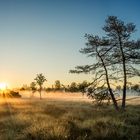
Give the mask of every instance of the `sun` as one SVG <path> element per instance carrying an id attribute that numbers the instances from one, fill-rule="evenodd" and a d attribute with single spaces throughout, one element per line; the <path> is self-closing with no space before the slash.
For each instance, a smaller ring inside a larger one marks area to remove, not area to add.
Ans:
<path id="1" fill-rule="evenodd" d="M 6 90 L 7 86 L 7 84 L 5 83 L 0 83 L 0 90 L 2 90 L 2 91 Z"/>

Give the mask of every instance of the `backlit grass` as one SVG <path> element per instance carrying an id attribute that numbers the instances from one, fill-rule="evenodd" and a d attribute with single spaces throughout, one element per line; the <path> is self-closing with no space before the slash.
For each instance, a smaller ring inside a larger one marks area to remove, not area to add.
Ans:
<path id="1" fill-rule="evenodd" d="M 122 113 L 118 113 L 114 110 L 112 106 L 108 107 L 109 106 L 99 107 L 95 106 L 89 102 L 66 101 L 58 100 L 53 100 L 45 99 L 41 100 L 37 99 L 0 99 L 0 140 L 60 140 L 82 140 L 107 139 L 105 140 L 113 139 L 113 140 L 117 139 L 140 140 L 140 104 L 134 103 L 136 104 L 128 104 L 126 112 Z"/>

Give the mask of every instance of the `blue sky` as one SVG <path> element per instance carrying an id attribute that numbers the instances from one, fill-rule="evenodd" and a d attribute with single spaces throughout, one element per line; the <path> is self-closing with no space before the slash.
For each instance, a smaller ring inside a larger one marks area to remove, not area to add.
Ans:
<path id="1" fill-rule="evenodd" d="M 85 80 L 90 80 L 93 78 L 88 75 L 77 75 L 69 74 L 69 70 L 75 67 L 76 65 L 92 63 L 93 60 L 79 53 L 80 48 L 85 47 L 85 43 L 84 34 L 89 33 L 103 35 L 102 28 L 104 24 L 105 18 L 109 15 L 114 15 L 127 22 L 132 22 L 136 24 L 137 30 L 133 38 L 140 38 L 140 1 L 138 0 L 0 0 L 0 82 L 4 81 L 9 83 L 13 87 L 17 86 L 21 86 L 26 83 L 29 84 L 33 80 L 37 73 L 43 73 L 47 77 L 48 81 L 48 85 L 53 84 L 55 80 L 59 79 L 63 83 L 68 84 L 73 81 L 79 82 Z"/>

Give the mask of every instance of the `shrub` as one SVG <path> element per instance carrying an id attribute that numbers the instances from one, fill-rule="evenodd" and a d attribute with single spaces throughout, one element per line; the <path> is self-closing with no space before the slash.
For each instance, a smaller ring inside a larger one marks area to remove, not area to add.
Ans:
<path id="1" fill-rule="evenodd" d="M 19 92 L 11 91 L 7 91 L 9 92 L 2 92 L 4 93 L 0 94 L 0 97 L 4 97 L 5 99 L 5 97 L 12 98 L 21 98 L 21 94 L 20 96 Z"/>

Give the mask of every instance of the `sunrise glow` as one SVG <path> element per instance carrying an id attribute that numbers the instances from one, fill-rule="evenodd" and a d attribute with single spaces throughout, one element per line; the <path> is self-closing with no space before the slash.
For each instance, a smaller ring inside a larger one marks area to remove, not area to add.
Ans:
<path id="1" fill-rule="evenodd" d="M 5 83 L 0 83 L 0 90 L 2 90 L 2 91 L 6 90 L 7 86 L 7 84 Z"/>

